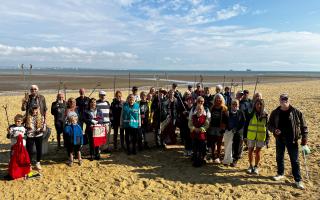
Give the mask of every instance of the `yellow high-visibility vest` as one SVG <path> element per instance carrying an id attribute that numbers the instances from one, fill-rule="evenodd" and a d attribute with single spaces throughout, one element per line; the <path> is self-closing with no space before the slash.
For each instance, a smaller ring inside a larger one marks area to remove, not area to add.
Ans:
<path id="1" fill-rule="evenodd" d="M 248 128 L 247 137 L 247 139 L 252 140 L 261 141 L 265 141 L 266 139 L 266 121 L 267 119 L 265 118 L 262 120 L 261 121 L 257 120 L 256 114 L 254 114 L 254 115 L 250 121 Z"/>

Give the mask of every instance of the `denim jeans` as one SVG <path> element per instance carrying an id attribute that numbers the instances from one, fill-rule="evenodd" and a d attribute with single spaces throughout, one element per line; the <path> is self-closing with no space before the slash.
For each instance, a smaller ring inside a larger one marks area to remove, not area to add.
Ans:
<path id="1" fill-rule="evenodd" d="M 293 143 L 284 141 L 280 139 L 276 139 L 276 157 L 278 172 L 277 170 L 278 175 L 284 175 L 284 157 L 285 149 L 286 147 L 290 158 L 292 170 L 292 173 L 296 182 L 301 181 L 302 177 L 301 177 L 299 161 L 299 150 L 298 143 Z"/>

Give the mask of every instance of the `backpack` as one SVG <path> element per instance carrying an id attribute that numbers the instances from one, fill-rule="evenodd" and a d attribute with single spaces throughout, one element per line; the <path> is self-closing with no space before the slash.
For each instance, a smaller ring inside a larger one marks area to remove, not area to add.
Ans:
<path id="1" fill-rule="evenodd" d="M 26 149 L 23 145 L 23 140 L 21 135 L 20 134 L 17 138 L 17 143 L 12 146 L 11 149 L 11 155 L 8 172 L 12 179 L 17 179 L 23 177 L 29 173 L 31 169 L 30 158 Z"/>

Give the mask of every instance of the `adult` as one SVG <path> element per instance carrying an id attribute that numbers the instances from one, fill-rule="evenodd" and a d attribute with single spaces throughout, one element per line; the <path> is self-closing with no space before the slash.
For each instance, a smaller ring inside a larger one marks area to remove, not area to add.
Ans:
<path id="1" fill-rule="evenodd" d="M 205 102 L 204 103 L 204 107 L 207 108 L 211 108 L 212 104 L 212 103 L 214 96 L 210 94 L 210 88 L 208 87 L 204 87 L 204 93 L 203 97 Z"/>
<path id="2" fill-rule="evenodd" d="M 240 106 L 239 108 L 246 113 L 246 112 L 248 113 L 252 112 L 253 106 L 252 101 L 249 97 L 249 92 L 248 90 L 244 90 L 243 93 L 243 94 L 242 98 L 240 102 Z"/>
<path id="3" fill-rule="evenodd" d="M 134 154 L 135 156 L 136 152 L 136 146 L 139 127 L 141 127 L 141 120 L 139 104 L 135 101 L 135 96 L 132 94 L 130 94 L 127 99 L 127 103 L 124 103 L 123 108 L 121 114 L 121 118 L 120 123 L 121 127 L 125 129 L 125 137 L 127 149 L 127 154 L 129 155 Z"/>
<path id="4" fill-rule="evenodd" d="M 145 149 L 149 149 L 149 148 L 146 137 L 148 126 L 148 121 L 149 112 L 150 112 L 148 103 L 147 98 L 147 93 L 143 91 L 140 94 L 140 99 L 141 99 L 138 103 L 140 108 L 141 122 L 141 126 L 138 133 L 138 146 L 139 150 Z M 143 147 L 142 145 L 143 143 Z"/>
<path id="5" fill-rule="evenodd" d="M 231 107 L 231 103 L 232 99 L 230 87 L 226 86 L 224 90 L 225 91 L 224 94 L 223 93 L 225 99 L 226 105 L 230 111 Z"/>
<path id="6" fill-rule="evenodd" d="M 45 97 L 43 95 L 39 94 L 39 87 L 36 85 L 31 85 L 30 88 L 30 94 L 25 96 L 25 97 L 23 100 L 21 108 L 22 111 L 26 111 L 26 116 L 31 112 L 33 107 L 35 106 L 39 107 L 40 112 L 41 114 L 44 118 L 45 121 L 46 119 L 46 115 L 47 109 Z"/>
<path id="7" fill-rule="evenodd" d="M 253 107 L 253 111 L 251 113 L 247 113 L 246 116 L 246 122 L 247 130 L 246 128 L 247 133 L 248 157 L 249 161 L 249 165 L 250 165 L 247 171 L 249 173 L 259 174 L 259 163 L 261 159 L 261 150 L 266 144 L 268 147 L 269 140 L 269 136 L 267 128 L 266 129 L 268 118 L 267 114 L 264 110 L 265 104 L 263 99 L 258 99 L 255 103 Z M 255 161 L 253 166 L 253 154 L 255 151 L 255 157 L 254 161 Z"/>
<path id="8" fill-rule="evenodd" d="M 122 128 L 120 128 L 120 120 L 122 110 L 124 102 L 122 99 L 122 95 L 121 91 L 116 91 L 115 96 L 115 97 L 112 102 L 110 107 L 112 115 L 111 122 L 112 126 L 114 130 L 113 143 L 114 141 L 114 149 L 117 150 L 118 148 L 118 141 L 117 141 L 119 130 L 120 129 L 120 141 L 121 149 L 125 149 L 124 142 L 124 129 Z"/>
<path id="9" fill-rule="evenodd" d="M 244 126 L 245 122 L 245 115 L 243 111 L 239 110 L 239 101 L 237 100 L 232 100 L 231 104 L 231 108 L 229 112 L 227 127 L 226 132 L 224 135 L 224 143 L 225 153 L 223 163 L 228 165 L 229 164 L 234 167 L 236 166 L 241 154 L 242 150 L 242 145 L 241 141 L 243 140 L 242 130 Z"/>
<path id="10" fill-rule="evenodd" d="M 27 129 L 27 133 L 26 146 L 31 161 L 32 159 L 33 149 L 35 143 L 36 149 L 36 167 L 37 171 L 42 169 L 40 163 L 42 156 L 42 144 L 44 131 L 46 130 L 46 126 L 44 122 L 44 116 L 42 116 L 40 112 L 40 108 L 37 104 L 33 104 L 33 105 L 27 116 L 26 117 L 25 121 L 26 119 L 25 125 Z"/>
<path id="11" fill-rule="evenodd" d="M 174 91 L 172 90 L 171 89 L 168 93 L 168 98 L 164 103 L 161 111 L 165 117 L 165 120 L 161 122 L 162 135 L 161 133 L 161 135 L 163 140 L 165 144 L 176 144 L 177 139 L 176 138 L 176 132 L 175 134 L 176 127 L 176 123 L 178 112 L 178 102 L 176 98 L 174 96 Z"/>
<path id="12" fill-rule="evenodd" d="M 87 110 L 85 111 L 84 120 L 85 124 L 86 122 L 86 127 L 85 132 L 87 135 L 89 141 L 90 155 L 90 160 L 92 161 L 94 157 L 97 160 L 101 159 L 100 158 L 100 147 L 98 146 L 95 147 L 94 145 L 93 136 L 93 131 L 92 126 L 99 124 L 103 125 L 103 115 L 100 109 L 98 109 L 96 104 L 96 100 L 95 98 L 91 98 L 89 101 L 89 106 Z"/>
<path id="13" fill-rule="evenodd" d="M 85 95 L 85 90 L 86 89 L 82 88 L 80 89 L 79 90 L 79 97 L 75 99 L 76 101 L 76 105 L 78 109 L 78 123 L 82 129 L 84 129 L 83 128 L 85 113 L 88 108 L 88 106 L 90 98 L 86 96 Z"/>
<path id="14" fill-rule="evenodd" d="M 212 152 L 212 157 L 215 163 L 219 164 L 220 162 L 221 147 L 222 145 L 223 135 L 226 129 L 228 117 L 228 109 L 225 105 L 224 97 L 220 94 L 219 93 L 214 96 L 214 101 L 213 105 L 210 110 L 211 111 L 211 115 L 210 126 L 208 130 L 207 135 L 208 145 Z M 217 153 L 215 153 L 215 150 L 217 146 Z"/>
<path id="15" fill-rule="evenodd" d="M 183 107 L 179 107 L 179 112 L 181 117 L 180 126 L 180 136 L 184 144 L 185 150 L 184 155 L 187 156 L 191 156 L 192 154 L 192 141 L 188 124 L 189 120 L 189 115 L 191 110 L 193 106 L 193 98 L 190 96 L 188 96 L 184 102 L 184 106 Z"/>
<path id="16" fill-rule="evenodd" d="M 195 98 L 200 97 L 198 96 L 203 96 L 204 94 L 204 93 L 201 83 L 197 83 L 196 86 L 196 90 L 194 90 L 194 94 Z"/>
<path id="17" fill-rule="evenodd" d="M 135 98 L 135 102 L 136 102 L 140 101 L 140 97 L 138 93 L 138 87 L 137 86 L 133 86 L 132 89 L 132 94 L 133 94 Z"/>
<path id="18" fill-rule="evenodd" d="M 54 123 L 57 135 L 57 142 L 58 147 L 61 147 L 61 139 L 60 137 L 63 132 L 65 123 L 66 123 L 66 119 L 65 114 L 67 107 L 66 101 L 64 99 L 64 94 L 62 93 L 58 93 L 57 96 L 56 101 L 53 102 L 51 106 L 51 113 L 54 117 Z"/>
<path id="19" fill-rule="evenodd" d="M 300 189 L 304 189 L 304 187 L 300 171 L 299 158 L 299 148 L 298 141 L 301 137 L 301 145 L 306 145 L 308 136 L 308 129 L 303 114 L 296 108 L 291 105 L 288 94 L 281 94 L 279 100 L 281 105 L 278 107 L 271 113 L 268 125 L 268 129 L 273 133 L 276 139 L 276 150 L 277 172 L 277 176 L 274 177 L 274 180 L 280 180 L 284 178 L 284 159 L 285 147 L 287 150 L 290 158 L 292 170 L 296 186 Z"/>
<path id="20" fill-rule="evenodd" d="M 105 152 L 110 152 L 110 140 L 111 130 L 111 126 L 110 113 L 111 115 L 110 108 L 110 103 L 107 101 L 106 96 L 106 92 L 102 90 L 100 91 L 99 92 L 99 98 L 96 102 L 97 106 L 97 109 L 101 110 L 103 117 L 103 124 L 106 128 L 106 134 L 107 140 Z"/>

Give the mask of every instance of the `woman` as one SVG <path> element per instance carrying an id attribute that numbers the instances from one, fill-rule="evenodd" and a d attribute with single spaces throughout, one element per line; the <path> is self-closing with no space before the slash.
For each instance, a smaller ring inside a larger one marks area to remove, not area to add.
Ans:
<path id="1" fill-rule="evenodd" d="M 66 106 L 65 115 L 65 119 L 67 120 L 65 120 L 67 124 L 71 124 L 68 121 L 68 115 L 73 115 L 75 112 L 78 116 L 79 117 L 78 107 L 76 105 L 76 99 L 72 97 L 68 99 Z"/>
<path id="2" fill-rule="evenodd" d="M 172 90 L 171 89 L 168 93 L 168 98 L 164 103 L 164 105 L 162 109 L 163 115 L 167 116 L 165 120 L 161 122 L 162 138 L 165 144 L 176 144 L 177 140 L 175 130 L 176 130 L 176 126 L 175 124 L 177 117 L 177 112 L 178 106 L 176 98 L 174 96 L 174 91 Z"/>
<path id="3" fill-rule="evenodd" d="M 192 154 L 192 140 L 190 134 L 190 130 L 188 125 L 189 119 L 189 114 L 193 106 L 193 99 L 191 95 L 187 97 L 184 103 L 184 106 L 180 106 L 180 117 L 181 119 L 180 124 L 181 122 L 180 129 L 180 136 L 184 142 L 185 150 L 184 156 L 191 156 Z"/>
<path id="4" fill-rule="evenodd" d="M 241 151 L 242 145 L 241 146 L 242 136 L 241 132 L 242 133 L 245 121 L 245 116 L 243 112 L 244 111 L 239 110 L 239 101 L 235 99 L 231 101 L 230 106 L 231 104 L 231 109 L 229 112 L 227 127 L 227 129 L 224 135 L 223 142 L 224 140 L 224 149 L 225 153 L 223 161 L 223 164 L 227 166 L 227 165 L 231 164 L 231 166 L 235 167 L 239 158 L 240 158 Z"/>
<path id="5" fill-rule="evenodd" d="M 120 139 L 121 149 L 125 149 L 124 144 L 124 129 L 122 128 L 120 128 L 120 120 L 122 110 L 124 102 L 122 99 L 122 95 L 121 91 L 116 91 L 115 96 L 115 98 L 114 98 L 110 108 L 111 109 L 112 117 L 111 121 L 113 129 L 114 129 L 114 134 L 113 138 L 114 144 L 114 149 L 117 150 L 118 144 L 117 146 L 117 141 L 119 130 L 120 129 Z"/>
<path id="6" fill-rule="evenodd" d="M 191 132 L 191 136 L 193 144 L 193 159 L 192 157 L 194 167 L 198 167 L 202 166 L 205 162 L 204 159 L 206 152 L 206 142 L 205 144 L 206 138 L 206 130 L 208 129 L 209 125 L 208 119 L 203 105 L 199 104 L 196 108 L 196 111 L 189 120 L 188 126 L 189 126 Z"/>
<path id="7" fill-rule="evenodd" d="M 125 137 L 127 149 L 127 154 L 129 155 L 134 154 L 135 156 L 136 152 L 136 146 L 139 128 L 140 126 L 141 128 L 141 122 L 140 109 L 139 105 L 135 100 L 135 96 L 132 94 L 130 94 L 127 99 L 127 103 L 124 103 L 123 108 L 121 114 L 120 126 L 125 129 Z M 130 147 L 131 142 L 132 143 L 132 147 L 130 149 Z"/>
<path id="8" fill-rule="evenodd" d="M 223 135 L 225 131 L 227 123 L 228 115 L 228 108 L 225 106 L 225 102 L 224 98 L 221 94 L 217 94 L 214 96 L 214 100 L 213 105 L 210 110 L 211 111 L 211 115 L 210 126 L 208 130 L 208 146 L 211 147 L 212 153 L 212 157 L 215 163 L 219 164 L 220 162 L 221 147 L 222 145 Z M 215 151 L 217 145 L 217 152 L 215 155 Z"/>
<path id="9" fill-rule="evenodd" d="M 44 122 L 44 118 L 41 114 L 40 111 L 39 106 L 35 104 L 29 112 L 29 113 L 26 118 L 26 122 L 27 134 L 26 144 L 27 150 L 31 161 L 33 150 L 33 146 L 35 143 L 36 149 L 36 167 L 37 171 L 42 169 L 40 163 L 42 156 L 42 148 L 43 134 L 46 129 L 46 126 Z"/>
<path id="10" fill-rule="evenodd" d="M 257 99 L 254 104 L 253 109 L 253 111 L 246 116 L 247 135 L 248 155 L 249 161 L 249 165 L 250 165 L 247 171 L 249 173 L 259 174 L 259 170 L 258 167 L 260 160 L 260 152 L 262 148 L 269 140 L 269 136 L 268 131 L 266 127 L 268 118 L 267 114 L 264 109 L 265 105 L 264 100 L 262 99 Z M 255 148 L 255 164 L 253 167 L 253 154 Z"/>
<path id="11" fill-rule="evenodd" d="M 100 109 L 97 109 L 96 103 L 96 99 L 95 98 L 91 98 L 89 101 L 89 107 L 85 112 L 84 119 L 86 124 L 86 128 L 85 132 L 87 135 L 89 141 L 90 153 L 90 158 L 91 162 L 93 160 L 93 156 L 95 156 L 95 159 L 98 160 L 100 159 L 100 146 L 94 147 L 93 135 L 93 131 L 92 127 L 95 125 L 99 124 L 103 124 L 103 115 Z"/>

